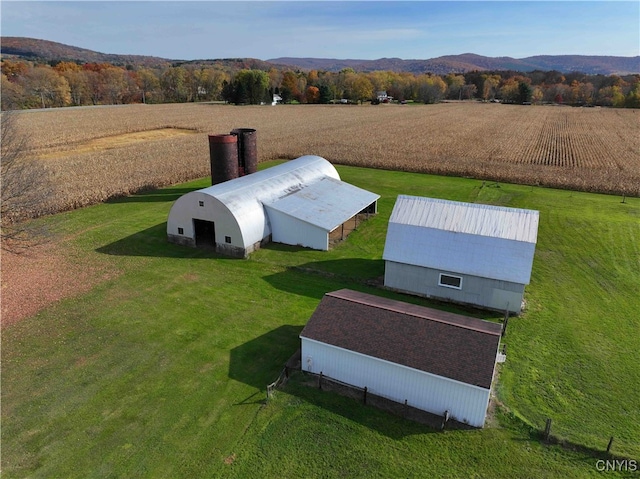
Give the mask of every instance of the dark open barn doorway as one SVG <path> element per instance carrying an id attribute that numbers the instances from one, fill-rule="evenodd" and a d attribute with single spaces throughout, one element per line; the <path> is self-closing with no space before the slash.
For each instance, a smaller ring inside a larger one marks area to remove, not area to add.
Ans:
<path id="1" fill-rule="evenodd" d="M 214 222 L 196 219 L 193 219 L 195 232 L 196 246 L 208 246 L 215 247 L 215 226 Z"/>

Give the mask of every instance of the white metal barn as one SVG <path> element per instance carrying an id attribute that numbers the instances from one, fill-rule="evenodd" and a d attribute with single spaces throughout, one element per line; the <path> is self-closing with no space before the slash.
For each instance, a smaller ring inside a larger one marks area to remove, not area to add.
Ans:
<path id="1" fill-rule="evenodd" d="M 167 233 L 169 241 L 183 245 L 212 244 L 221 253 L 233 256 L 244 257 L 270 240 L 277 242 L 325 250 L 329 249 L 329 234 L 361 212 L 376 213 L 378 195 L 341 181 L 338 173 L 332 164 L 319 156 L 307 155 L 267 169 L 185 194 L 174 203 L 167 220 Z"/>
<path id="2" fill-rule="evenodd" d="M 438 199 L 401 195 L 397 199 L 389 221 L 383 256 L 385 263 L 384 285 L 390 288 L 410 293 L 514 313 L 521 313 L 525 285 L 529 284 L 537 238 L 539 211 L 450 201 Z"/>
<path id="3" fill-rule="evenodd" d="M 325 295 L 301 333 L 301 366 L 303 370 L 318 374 L 361 388 L 367 387 L 370 393 L 418 408 L 441 416 L 447 411 L 454 420 L 483 428 L 487 410 L 502 328 L 499 324 L 348 290 L 340 290 Z"/>

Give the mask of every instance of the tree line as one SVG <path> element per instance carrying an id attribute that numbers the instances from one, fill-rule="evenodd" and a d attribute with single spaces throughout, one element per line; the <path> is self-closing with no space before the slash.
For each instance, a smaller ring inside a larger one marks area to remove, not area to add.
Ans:
<path id="1" fill-rule="evenodd" d="M 555 103 L 587 106 L 640 107 L 640 75 L 591 75 L 579 73 L 563 74 L 557 71 L 516 72 L 512 71 L 477 71 L 439 75 L 387 71 L 357 72 L 350 68 L 335 72 L 312 70 L 232 68 L 228 66 L 191 63 L 169 65 L 156 68 L 117 65 L 106 63 L 79 63 L 63 61 L 44 64 L 4 59 L 0 64 L 2 87 L 1 110 L 111 104 L 222 101 L 237 104 L 252 104 L 271 103 L 276 94 L 283 103 L 319 103 L 376 101 L 378 92 L 384 92 L 395 101 L 434 103 L 445 100 L 470 100 L 499 101 L 509 103 Z"/>

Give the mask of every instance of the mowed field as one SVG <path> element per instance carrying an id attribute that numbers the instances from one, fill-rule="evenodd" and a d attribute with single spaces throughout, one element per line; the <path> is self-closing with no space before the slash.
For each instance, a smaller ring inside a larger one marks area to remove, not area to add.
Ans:
<path id="1" fill-rule="evenodd" d="M 223 134 L 240 127 L 258 129 L 259 160 L 289 159 L 308 154 L 319 155 L 337 164 L 471 177 L 481 179 L 634 196 L 640 196 L 640 111 L 627 109 L 577 108 L 554 106 L 526 106 L 468 102 L 433 105 L 292 105 L 239 107 L 217 104 L 135 105 L 19 112 L 19 125 L 28 136 L 30 155 L 45 160 L 53 173 L 58 191 L 42 209 L 48 211 L 60 211 L 96 203 L 112 197 L 207 176 L 209 171 L 208 134 Z"/>
<path id="2" fill-rule="evenodd" d="M 166 240 L 166 219 L 173 202 L 184 193 L 208 185 L 208 178 L 131 196 L 37 220 L 48 223 L 65 268 L 87 285 L 70 296 L 2 329 L 2 471 L 5 478 L 89 478 L 93 477 L 178 478 L 401 478 L 570 478 L 603 477 L 597 466 L 612 435 L 614 455 L 640 461 L 640 372 L 638 368 L 640 291 L 640 198 L 627 198 L 519 185 L 485 185 L 479 180 L 339 166 L 341 179 L 381 195 L 378 214 L 365 222 L 344 241 L 328 252 L 271 244 L 243 260 L 220 257 L 207 250 L 177 246 Z M 522 316 L 511 318 L 506 336 L 507 360 L 501 367 L 496 392 L 500 401 L 484 430 L 439 432 L 323 390 L 305 387 L 295 378 L 269 402 L 265 402 L 266 385 L 274 380 L 300 343 L 298 336 L 325 292 L 347 288 L 499 321 L 502 314 L 470 310 L 394 293 L 375 286 L 385 269 L 381 258 L 389 218 L 398 193 L 534 209 L 541 217 L 532 281 L 526 291 L 527 309 Z M 563 447 L 542 442 L 538 434 L 548 417 L 553 419 L 553 435 L 584 447 Z M 606 477 L 637 477 L 637 471 L 607 472 Z M 6 288 L 3 254 L 3 308 Z"/>

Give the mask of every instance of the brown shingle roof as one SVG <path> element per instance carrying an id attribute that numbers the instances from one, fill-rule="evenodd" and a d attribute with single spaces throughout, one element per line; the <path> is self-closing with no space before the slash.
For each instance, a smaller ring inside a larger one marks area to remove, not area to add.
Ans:
<path id="1" fill-rule="evenodd" d="M 499 324 L 349 290 L 343 289 L 325 295 L 299 336 L 303 337 L 466 383 L 490 389 L 495 362 L 502 328 Z"/>

